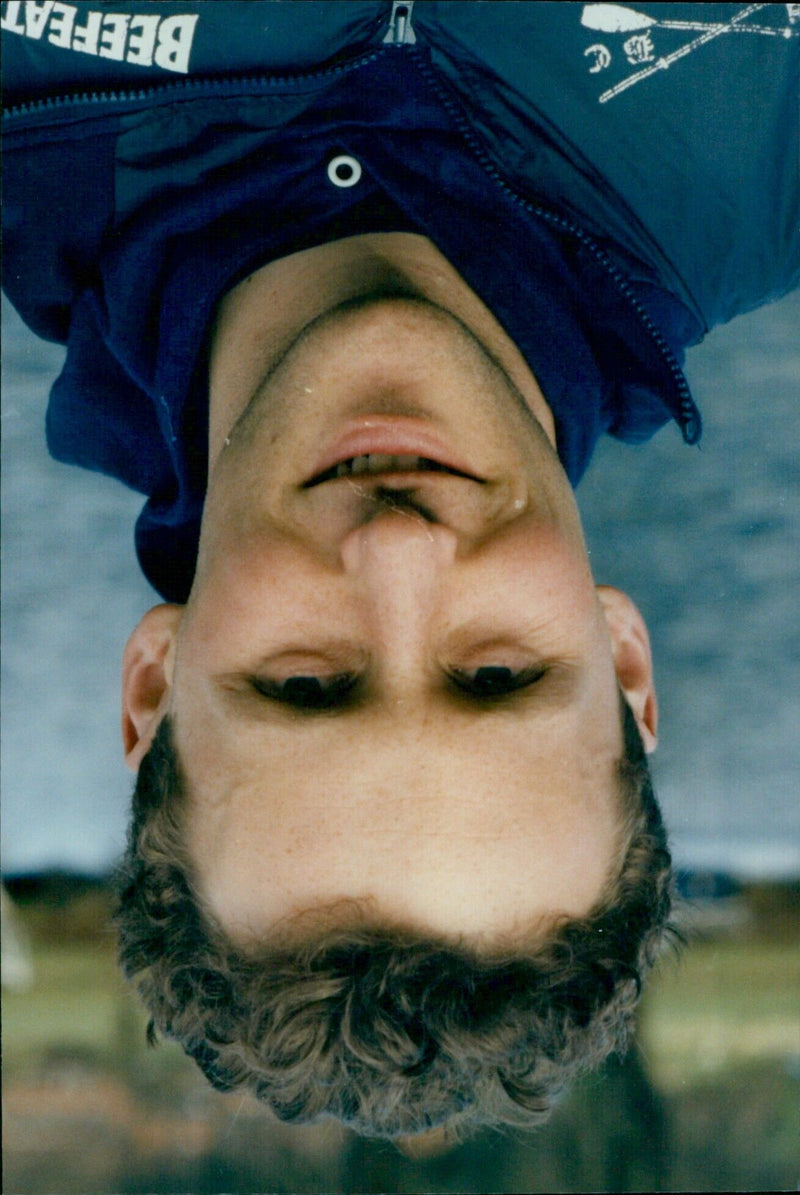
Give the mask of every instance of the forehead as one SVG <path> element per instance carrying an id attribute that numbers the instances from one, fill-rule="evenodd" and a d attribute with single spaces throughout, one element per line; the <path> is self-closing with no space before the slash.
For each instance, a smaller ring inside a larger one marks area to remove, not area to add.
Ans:
<path id="1" fill-rule="evenodd" d="M 200 886 L 215 915 L 240 940 L 259 939 L 275 925 L 302 912 L 344 901 L 366 901 L 382 920 L 400 921 L 418 930 L 454 936 L 493 937 L 542 918 L 588 913 L 603 891 L 617 854 L 618 805 L 615 762 L 620 751 L 619 724 L 585 727 L 582 742 L 575 719 L 551 718 L 538 735 L 523 721 L 442 719 L 434 725 L 412 718 L 304 739 L 290 734 L 240 746 L 236 770 L 212 775 L 197 757 L 184 759 L 190 788 L 188 842 Z"/>

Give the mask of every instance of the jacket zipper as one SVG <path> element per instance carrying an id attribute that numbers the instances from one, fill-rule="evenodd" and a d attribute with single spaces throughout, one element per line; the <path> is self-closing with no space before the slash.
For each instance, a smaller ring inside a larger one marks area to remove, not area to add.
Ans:
<path id="1" fill-rule="evenodd" d="M 518 206 L 579 242 L 611 278 L 615 286 L 629 304 L 651 339 L 668 370 L 676 390 L 678 399 L 678 414 L 672 413 L 677 420 L 685 443 L 693 445 L 699 441 L 702 431 L 701 415 L 692 397 L 683 371 L 674 353 L 644 307 L 636 297 L 629 282 L 590 235 L 570 220 L 521 196 L 506 180 L 487 153 L 461 112 L 459 103 L 439 81 L 425 62 L 418 61 L 417 65 L 445 107 L 481 166 L 493 180 Z"/>
<path id="2" fill-rule="evenodd" d="M 287 75 L 238 76 L 231 79 L 188 79 L 155 84 L 139 88 L 79 93 L 45 98 L 21 103 L 3 110 L 4 119 L 9 120 L 69 109 L 78 109 L 85 106 L 108 105 L 123 106 L 128 103 L 145 103 L 149 101 L 191 98 L 196 95 L 207 94 L 223 97 L 234 92 L 243 86 L 268 88 L 279 84 L 294 83 L 302 84 L 332 77 L 346 70 L 359 67 L 373 60 L 380 51 L 377 47 L 349 61 L 326 68 Z M 394 0 L 388 27 L 382 45 L 407 45 L 417 43 L 412 23 L 414 0 Z"/>
<path id="3" fill-rule="evenodd" d="M 51 97 L 25 102 L 3 110 L 3 118 L 8 121 L 48 114 L 102 105 L 111 105 L 119 109 L 131 104 L 189 99 L 205 96 L 224 98 L 246 88 L 267 90 L 280 85 L 313 83 L 365 65 L 374 60 L 382 51 L 380 47 L 366 52 L 356 58 L 324 68 L 296 74 L 251 76 L 243 75 L 232 78 L 212 78 L 188 79 L 133 89 L 89 92 Z"/>
<path id="4" fill-rule="evenodd" d="M 404 2 L 400 0 L 394 0 L 390 21 L 390 27 L 384 39 L 384 44 L 401 45 L 415 44 L 417 39 L 412 24 L 412 17 L 414 5 L 414 0 L 408 0 Z"/>

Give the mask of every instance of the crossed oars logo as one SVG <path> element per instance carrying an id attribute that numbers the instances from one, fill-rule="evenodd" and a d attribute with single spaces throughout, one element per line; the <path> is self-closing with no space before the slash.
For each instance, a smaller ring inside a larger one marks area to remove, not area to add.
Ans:
<path id="1" fill-rule="evenodd" d="M 623 5 L 602 3 L 584 5 L 581 17 L 582 26 L 592 30 L 608 34 L 645 35 L 654 29 L 666 29 L 699 32 L 699 36 L 670 54 L 660 57 L 601 95 L 599 101 L 604 102 L 656 72 L 667 69 L 675 62 L 721 35 L 732 33 L 743 33 L 784 38 L 796 37 L 798 31 L 788 26 L 782 28 L 746 23 L 748 17 L 765 8 L 774 7 L 764 4 L 751 4 L 736 14 L 727 22 L 714 22 L 695 20 L 663 20 Z M 608 65 L 610 55 L 606 47 L 598 46 L 589 48 L 598 55 L 598 69 Z M 787 12 L 794 6 L 787 6 Z"/>

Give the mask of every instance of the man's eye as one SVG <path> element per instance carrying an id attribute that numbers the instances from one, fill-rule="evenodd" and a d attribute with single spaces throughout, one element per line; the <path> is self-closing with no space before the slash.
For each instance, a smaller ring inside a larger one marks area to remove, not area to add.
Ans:
<path id="1" fill-rule="evenodd" d="M 529 668 L 516 671 L 510 668 L 501 666 L 483 666 L 471 671 L 458 670 L 452 674 L 452 678 L 457 686 L 463 691 L 474 697 L 485 699 L 499 698 L 532 685 L 543 676 L 544 670 L 540 668 Z"/>
<path id="2" fill-rule="evenodd" d="M 297 709 L 312 710 L 324 710 L 343 704 L 356 683 L 356 677 L 348 674 L 341 674 L 330 677 L 294 676 L 279 681 L 263 678 L 255 678 L 253 683 L 258 692 L 269 698 Z"/>

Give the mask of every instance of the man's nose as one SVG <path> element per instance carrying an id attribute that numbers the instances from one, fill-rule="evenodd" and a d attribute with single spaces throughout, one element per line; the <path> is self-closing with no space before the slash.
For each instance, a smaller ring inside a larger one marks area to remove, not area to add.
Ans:
<path id="1" fill-rule="evenodd" d="M 410 511 L 390 509 L 349 533 L 341 543 L 341 558 L 346 574 L 362 580 L 368 585 L 377 584 L 381 587 L 397 584 L 425 589 L 437 586 L 441 576 L 455 560 L 458 544 L 457 535 L 442 524 L 432 524 Z"/>
<path id="2" fill-rule="evenodd" d="M 341 546 L 341 557 L 345 572 L 360 593 L 364 614 L 372 628 L 379 649 L 386 686 L 400 693 L 417 684 L 426 667 L 431 623 L 436 617 L 442 603 L 442 580 L 455 559 L 458 540 L 453 531 L 439 524 L 431 525 L 418 516 L 402 510 L 383 513 L 347 535 Z"/>

